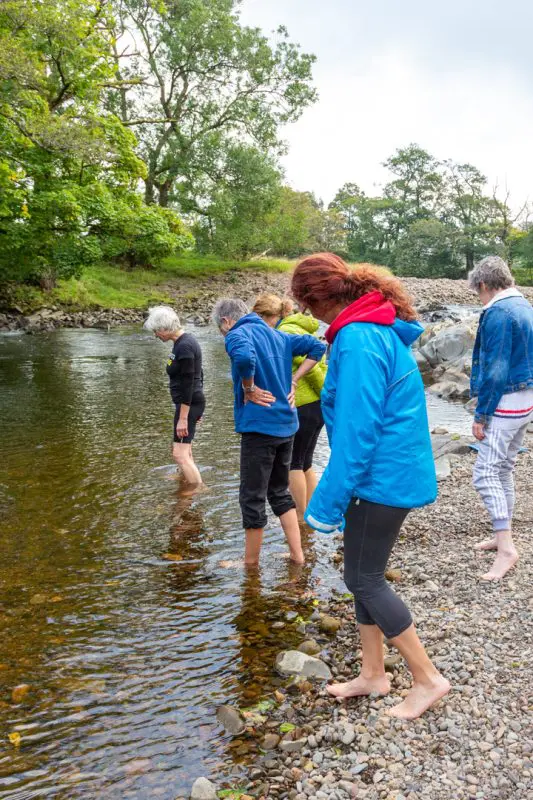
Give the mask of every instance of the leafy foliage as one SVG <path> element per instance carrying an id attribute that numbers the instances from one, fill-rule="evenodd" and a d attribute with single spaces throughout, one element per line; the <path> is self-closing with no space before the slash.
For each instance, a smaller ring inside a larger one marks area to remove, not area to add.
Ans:
<path id="1" fill-rule="evenodd" d="M 392 174 L 392 180 L 386 184 L 381 195 L 370 198 L 353 183 L 345 184 L 336 195 L 330 207 L 338 212 L 343 219 L 348 258 L 355 261 L 369 261 L 389 266 L 402 275 L 437 277 L 462 277 L 478 258 L 492 251 L 512 257 L 512 236 L 517 217 L 513 219 L 507 201 L 497 199 L 495 191 L 488 193 L 486 177 L 472 165 L 455 163 L 451 161 L 439 162 L 419 146 L 413 144 L 396 152 L 384 165 Z"/>

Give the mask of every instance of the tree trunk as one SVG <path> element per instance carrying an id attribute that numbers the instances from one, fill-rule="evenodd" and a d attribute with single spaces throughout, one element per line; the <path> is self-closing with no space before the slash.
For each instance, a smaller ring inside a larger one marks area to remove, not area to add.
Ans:
<path id="1" fill-rule="evenodd" d="M 152 177 L 149 174 L 145 180 L 145 201 L 147 205 L 151 205 L 155 203 L 154 186 L 154 182 Z"/>
<path id="2" fill-rule="evenodd" d="M 467 273 L 474 268 L 474 255 L 473 248 L 467 247 L 465 252 L 466 260 L 466 271 Z"/>
<path id="3" fill-rule="evenodd" d="M 168 179 L 159 185 L 159 205 L 164 208 L 168 207 L 169 201 L 169 196 L 170 190 L 172 186 L 172 180 Z"/>

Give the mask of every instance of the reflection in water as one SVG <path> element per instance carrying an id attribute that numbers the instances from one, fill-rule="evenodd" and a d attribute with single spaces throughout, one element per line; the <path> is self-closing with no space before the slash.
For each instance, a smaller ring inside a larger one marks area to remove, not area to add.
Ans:
<path id="1" fill-rule="evenodd" d="M 248 707 L 274 691 L 277 680 L 271 668 L 278 652 L 301 641 L 296 622 L 286 621 L 288 610 L 306 620 L 312 612 L 312 598 L 325 587 L 342 583 L 330 564 L 332 538 L 309 535 L 306 567 L 297 569 L 282 557 L 287 548 L 277 520 L 269 519 L 259 573 L 222 568 L 219 562 L 241 560 L 244 541 L 238 504 L 239 442 L 233 431 L 231 379 L 222 339 L 204 328 L 194 331 L 204 350 L 207 410 L 195 444 L 195 456 L 208 490 L 191 496 L 168 480 L 171 416 L 164 368 L 168 347 L 137 331 L 62 331 L 36 336 L 0 337 L 0 437 L 2 441 L 0 537 L 0 741 L 0 800 L 103 797 L 107 800 L 154 797 L 170 800 L 187 793 L 195 776 L 214 774 L 228 751 L 239 760 L 243 753 L 222 734 L 215 718 L 215 707 L 225 703 Z M 23 682 L 31 687 L 22 703 L 12 703 L 12 689 Z M 328 452 L 323 434 L 316 453 L 319 472 L 324 468 Z M 20 748 L 8 743 L 8 733 L 20 733 Z"/>
<path id="2" fill-rule="evenodd" d="M 208 490 L 189 496 L 168 478 L 171 419 L 164 367 L 168 347 L 138 332 L 62 331 L 37 336 L 0 337 L 0 420 L 3 455 L 1 469 L 0 564 L 0 739 L 8 744 L 0 752 L 0 798 L 113 798 L 158 796 L 166 800 L 187 793 L 195 776 L 213 774 L 226 753 L 239 758 L 215 721 L 215 706 L 224 703 L 249 706 L 274 689 L 272 664 L 278 651 L 300 639 L 293 624 L 273 628 L 292 608 L 305 617 L 310 595 L 320 580 L 330 581 L 329 541 L 314 542 L 308 566 L 297 574 L 281 555 L 287 550 L 282 531 L 273 518 L 266 532 L 261 576 L 246 576 L 241 569 L 222 569 L 219 562 L 241 560 L 244 545 L 238 504 L 239 442 L 233 431 L 231 382 L 222 340 L 204 329 L 195 331 L 204 349 L 208 407 L 194 451 Z M 24 682 L 31 688 L 22 704 L 11 703 L 11 689 Z M 22 737 L 18 748 L 7 743 L 8 734 L 15 731 Z M 317 455 L 322 467 L 328 453 L 323 440 Z"/>

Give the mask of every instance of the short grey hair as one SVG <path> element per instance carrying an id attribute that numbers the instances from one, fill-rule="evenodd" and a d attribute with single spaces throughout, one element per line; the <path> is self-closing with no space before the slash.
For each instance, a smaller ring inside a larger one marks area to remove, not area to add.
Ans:
<path id="1" fill-rule="evenodd" d="M 235 322 L 251 312 L 244 301 L 236 298 L 223 298 L 216 303 L 211 314 L 211 319 L 219 328 L 223 319 L 233 320 Z"/>
<path id="2" fill-rule="evenodd" d="M 477 263 L 468 275 L 468 283 L 470 288 L 478 292 L 482 283 L 489 289 L 495 290 L 508 288 L 514 285 L 514 280 L 508 264 L 499 256 L 487 256 Z"/>
<path id="3" fill-rule="evenodd" d="M 170 306 L 164 305 L 161 305 L 149 308 L 149 314 L 143 325 L 145 329 L 155 332 L 162 331 L 169 333 L 179 332 L 182 328 L 179 316 Z"/>

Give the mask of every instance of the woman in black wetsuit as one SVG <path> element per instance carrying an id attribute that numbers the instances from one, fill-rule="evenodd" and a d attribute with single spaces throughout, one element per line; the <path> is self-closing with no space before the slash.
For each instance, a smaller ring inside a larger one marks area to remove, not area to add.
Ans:
<path id="1" fill-rule="evenodd" d="M 153 332 L 158 339 L 164 342 L 173 341 L 173 347 L 167 363 L 167 371 L 171 396 L 175 406 L 173 446 L 173 457 L 187 483 L 198 486 L 202 484 L 201 476 L 192 456 L 192 442 L 195 435 L 197 423 L 204 413 L 205 403 L 203 388 L 202 354 L 200 346 L 195 337 L 183 330 L 178 315 L 170 306 L 157 306 L 149 309 L 149 315 L 144 324 L 144 328 Z"/>

